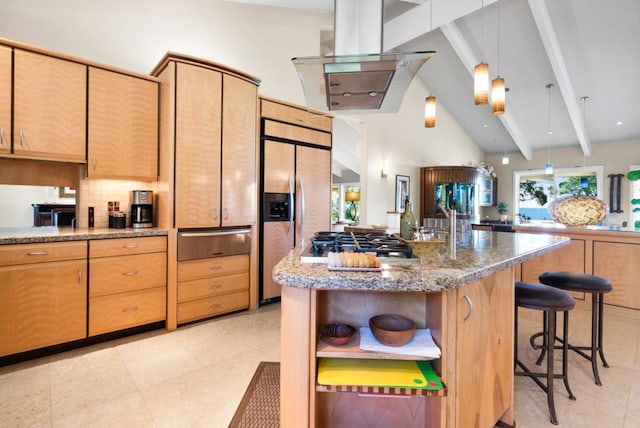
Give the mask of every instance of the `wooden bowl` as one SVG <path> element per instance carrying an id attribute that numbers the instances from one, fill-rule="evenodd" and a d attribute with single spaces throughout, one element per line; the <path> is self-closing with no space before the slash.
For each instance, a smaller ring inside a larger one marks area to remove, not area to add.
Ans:
<path id="1" fill-rule="evenodd" d="M 416 326 L 412 320 L 397 314 L 381 314 L 370 318 L 369 323 L 370 328 L 375 338 L 381 343 L 388 346 L 400 346 L 404 345 L 412 340 L 415 334 Z"/>
<path id="2" fill-rule="evenodd" d="M 351 338 L 352 338 L 356 331 L 354 327 L 350 325 L 341 323 L 331 323 L 325 325 L 321 327 L 320 331 L 321 339 L 326 342 L 330 344 L 339 346 L 347 344 Z"/>

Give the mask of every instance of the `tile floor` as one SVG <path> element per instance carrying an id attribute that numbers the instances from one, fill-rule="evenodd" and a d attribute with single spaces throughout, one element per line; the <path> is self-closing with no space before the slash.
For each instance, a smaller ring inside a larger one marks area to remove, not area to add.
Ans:
<path id="1" fill-rule="evenodd" d="M 0 368 L 0 427 L 227 427 L 259 361 L 279 361 L 279 304 L 274 304 L 249 313 L 245 312 L 187 326 L 170 333 L 160 330 Z M 640 428 L 640 316 L 639 312 L 606 306 L 605 349 L 611 368 L 601 369 L 602 387 L 593 384 L 589 362 L 574 354 L 570 355 L 570 380 L 577 401 L 568 400 L 560 382 L 555 399 L 561 427 Z M 519 428 L 550 426 L 544 393 L 529 378 L 519 377 L 516 381 L 516 418 Z M 538 329 L 540 314 L 522 310 L 520 319 L 521 357 L 528 361 L 535 356 L 523 342 Z M 588 337 L 589 307 L 581 304 L 572 313 L 570 335 L 574 338 Z"/>

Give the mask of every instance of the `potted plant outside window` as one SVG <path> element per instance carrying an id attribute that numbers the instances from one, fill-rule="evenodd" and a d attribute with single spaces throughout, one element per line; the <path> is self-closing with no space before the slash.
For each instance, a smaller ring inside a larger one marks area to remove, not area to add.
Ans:
<path id="1" fill-rule="evenodd" d="M 505 223 L 508 221 L 508 217 L 507 212 L 508 212 L 507 205 L 505 202 L 499 202 L 497 205 L 497 211 L 499 215 L 499 219 L 500 221 Z"/>

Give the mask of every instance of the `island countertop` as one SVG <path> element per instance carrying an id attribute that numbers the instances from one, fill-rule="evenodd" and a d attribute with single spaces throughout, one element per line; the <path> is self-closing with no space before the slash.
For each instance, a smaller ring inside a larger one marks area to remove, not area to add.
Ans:
<path id="1" fill-rule="evenodd" d="M 167 236 L 167 230 L 156 228 L 127 228 L 123 229 L 107 228 L 78 228 L 66 227 L 46 226 L 44 227 L 6 228 L 0 228 L 0 245 L 70 241 L 123 238 L 154 236 Z"/>
<path id="2" fill-rule="evenodd" d="M 451 290 L 486 277 L 513 265 L 520 263 L 568 244 L 570 239 L 563 236 L 517 233 L 474 231 L 457 234 L 456 258 L 452 260 L 449 242 L 442 243 L 438 249 L 420 255 L 417 261 L 411 262 L 403 261 L 384 263 L 380 272 L 354 271 L 329 271 L 326 263 L 308 263 L 300 261 L 300 254 L 305 246 L 301 245 L 294 249 L 273 268 L 273 279 L 282 285 L 291 287 L 319 289 L 338 289 L 372 291 L 400 291 L 433 292 Z"/>

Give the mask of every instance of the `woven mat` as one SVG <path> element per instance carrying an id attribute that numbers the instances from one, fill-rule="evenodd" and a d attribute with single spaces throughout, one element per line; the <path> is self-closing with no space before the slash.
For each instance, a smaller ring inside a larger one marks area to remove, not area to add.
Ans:
<path id="1" fill-rule="evenodd" d="M 228 428 L 279 428 L 280 399 L 280 365 L 276 362 L 260 362 L 252 379 L 239 405 Z"/>

